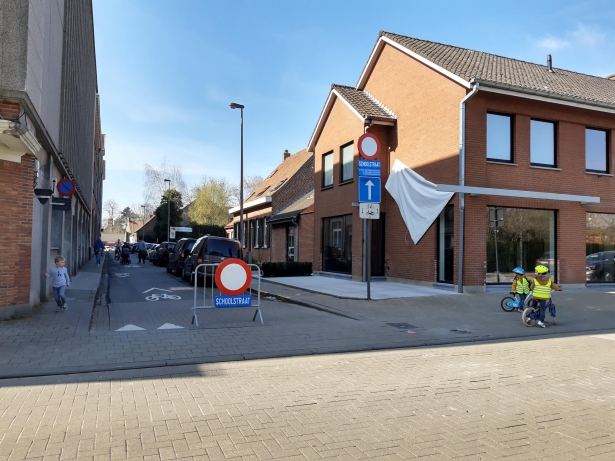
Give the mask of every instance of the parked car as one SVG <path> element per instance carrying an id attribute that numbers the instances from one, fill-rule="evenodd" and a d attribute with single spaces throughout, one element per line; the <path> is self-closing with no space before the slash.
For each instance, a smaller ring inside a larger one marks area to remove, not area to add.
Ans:
<path id="1" fill-rule="evenodd" d="M 185 259 L 190 253 L 197 239 L 191 238 L 181 238 L 177 243 L 173 252 L 170 252 L 167 267 L 167 273 L 173 273 L 173 275 L 178 276 L 182 273 Z"/>
<path id="2" fill-rule="evenodd" d="M 153 263 L 152 259 L 156 249 L 158 246 L 158 244 L 146 244 L 148 247 L 147 251 L 148 253 L 148 259 Z"/>
<path id="3" fill-rule="evenodd" d="M 586 257 L 586 282 L 613 282 L 615 271 L 615 251 L 604 251 L 591 254 Z"/>
<path id="4" fill-rule="evenodd" d="M 543 253 L 541 257 L 536 260 L 536 265 L 543 265 L 547 267 L 551 270 L 554 268 L 554 263 L 555 261 L 553 255 L 551 251 L 548 251 Z"/>
<path id="5" fill-rule="evenodd" d="M 176 242 L 162 242 L 156 249 L 154 253 L 152 263 L 159 266 L 163 267 L 167 265 L 169 258 L 169 253 L 174 251 L 175 245 L 176 247 Z"/>
<path id="6" fill-rule="evenodd" d="M 207 235 L 198 239 L 195 243 L 188 257 L 185 259 L 182 274 L 183 279 L 189 281 L 192 286 L 195 282 L 194 271 L 199 264 L 211 264 L 220 263 L 225 260 L 231 258 L 237 258 L 242 259 L 243 255 L 239 240 L 217 237 Z M 201 268 L 198 275 L 199 278 L 203 278 L 204 272 Z M 212 274 L 209 271 L 208 275 Z"/>

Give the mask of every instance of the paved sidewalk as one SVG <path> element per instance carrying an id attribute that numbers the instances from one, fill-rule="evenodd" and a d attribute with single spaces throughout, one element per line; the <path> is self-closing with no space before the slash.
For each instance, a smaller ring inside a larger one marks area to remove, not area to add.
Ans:
<path id="1" fill-rule="evenodd" d="M 558 310 L 558 324 L 544 329 L 523 327 L 518 313 L 505 313 L 499 308 L 502 293 L 448 295 L 368 301 L 343 299 L 263 281 L 262 290 L 274 295 L 264 301 L 263 311 L 265 325 L 247 320 L 222 323 L 215 318 L 224 312 L 203 312 L 203 327 L 173 330 L 135 331 L 109 331 L 111 326 L 90 331 L 95 283 L 100 271 L 92 260 L 77 276 L 68 294 L 70 298 L 68 312 L 56 313 L 52 302 L 45 305 L 40 314 L 30 318 L 0 323 L 0 378 L 89 372 L 243 360 L 247 359 L 415 347 L 431 345 L 477 342 L 498 339 L 529 338 L 556 336 L 575 336 L 615 330 L 615 294 L 604 290 L 572 290 L 554 294 Z M 101 319 L 107 306 L 101 296 L 94 312 Z M 279 321 L 267 323 L 267 310 L 278 313 Z"/>

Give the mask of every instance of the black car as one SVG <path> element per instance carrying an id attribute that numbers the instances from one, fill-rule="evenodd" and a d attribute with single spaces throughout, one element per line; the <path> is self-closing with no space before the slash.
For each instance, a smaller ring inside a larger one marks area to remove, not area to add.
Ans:
<path id="1" fill-rule="evenodd" d="M 602 251 L 586 256 L 586 282 L 613 282 L 615 273 L 615 251 Z"/>
<path id="2" fill-rule="evenodd" d="M 177 243 L 173 251 L 169 253 L 169 257 L 167 267 L 167 272 L 172 274 L 179 277 L 182 273 L 185 259 L 190 253 L 197 239 L 191 238 L 181 238 Z"/>
<path id="3" fill-rule="evenodd" d="M 153 255 L 152 263 L 159 266 L 163 267 L 167 265 L 169 258 L 169 253 L 173 251 L 176 245 L 176 242 L 162 242 L 156 249 Z"/>
<path id="4" fill-rule="evenodd" d="M 201 264 L 216 264 L 230 258 L 237 258 L 242 259 L 243 257 L 240 241 L 221 237 L 205 236 L 200 238 L 196 241 L 190 254 L 185 260 L 182 275 L 183 279 L 189 281 L 191 285 L 195 283 L 194 272 L 197 266 Z M 204 272 L 202 268 L 199 271 L 199 278 L 203 277 Z M 212 272 L 208 271 L 209 275 Z"/>

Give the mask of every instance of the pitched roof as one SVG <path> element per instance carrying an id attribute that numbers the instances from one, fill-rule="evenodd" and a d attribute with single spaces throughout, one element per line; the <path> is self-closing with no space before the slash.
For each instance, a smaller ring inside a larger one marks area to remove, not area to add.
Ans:
<path id="1" fill-rule="evenodd" d="M 546 97 L 565 99 L 608 107 L 615 107 L 615 80 L 570 71 L 554 67 L 550 73 L 547 66 L 454 46 L 414 38 L 383 31 L 381 31 L 379 40 L 387 39 L 467 82 L 474 80 L 489 85 L 490 83 L 497 87 L 542 95 Z M 364 70 L 360 83 L 366 74 Z"/>
<path id="2" fill-rule="evenodd" d="M 333 84 L 331 88 L 339 93 L 340 96 L 349 104 L 365 119 L 372 118 L 388 120 L 395 120 L 396 118 L 395 114 L 383 104 L 365 90 L 360 90 L 354 87 L 336 84 Z"/>
<path id="3" fill-rule="evenodd" d="M 292 203 L 287 207 L 276 214 L 271 216 L 268 220 L 268 222 L 273 223 L 285 221 L 289 221 L 314 204 L 314 189 L 312 189 Z"/>
<path id="4" fill-rule="evenodd" d="M 299 171 L 300 168 L 311 158 L 313 154 L 304 149 L 290 156 L 276 166 L 273 173 L 264 180 L 255 188 L 253 192 L 248 198 L 244 200 L 244 207 L 252 201 L 260 199 L 269 196 L 274 196 L 288 184 L 290 178 Z M 235 207 L 228 211 L 232 213 L 239 207 Z"/>

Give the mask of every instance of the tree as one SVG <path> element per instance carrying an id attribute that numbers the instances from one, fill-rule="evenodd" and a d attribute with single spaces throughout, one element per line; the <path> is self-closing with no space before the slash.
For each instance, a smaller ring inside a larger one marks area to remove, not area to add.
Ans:
<path id="1" fill-rule="evenodd" d="M 189 217 L 192 222 L 205 225 L 214 225 L 225 226 L 229 221 L 229 215 L 228 211 L 232 206 L 232 188 L 225 179 L 219 179 L 208 177 L 203 177 L 201 185 L 196 189 L 196 196 L 189 208 Z"/>
<path id="2" fill-rule="evenodd" d="M 167 217 L 169 212 L 167 207 L 168 207 L 170 201 L 170 219 L 171 225 L 179 225 L 182 218 L 182 212 L 181 210 L 183 206 L 181 193 L 173 188 L 164 192 L 160 201 L 160 205 L 156 208 L 155 213 L 158 221 L 154 227 L 154 233 L 157 240 L 167 239 L 168 227 Z"/>
<path id="3" fill-rule="evenodd" d="M 263 182 L 263 177 L 256 175 L 254 176 L 250 176 L 244 177 L 244 192 L 243 197 L 245 202 L 255 190 L 259 184 Z M 234 206 L 238 205 L 240 201 L 240 196 L 239 185 L 234 185 L 231 189 L 231 205 Z"/>
<path id="4" fill-rule="evenodd" d="M 148 164 L 144 165 L 144 183 L 143 192 L 144 204 L 152 210 L 156 209 L 156 204 L 161 196 L 168 190 L 164 179 L 171 179 L 171 187 L 180 193 L 182 197 L 187 203 L 191 202 L 193 198 L 191 188 L 184 182 L 182 170 L 180 166 L 170 164 L 165 157 L 159 167 L 155 168 Z"/>
<path id="5" fill-rule="evenodd" d="M 130 207 L 125 207 L 121 212 L 119 215 L 118 222 L 125 228 L 127 227 L 130 220 L 135 220 L 139 218 L 139 215 L 134 212 L 133 211 Z"/>
<path id="6" fill-rule="evenodd" d="M 112 232 L 117 231 L 117 226 L 116 219 L 118 216 L 120 205 L 114 200 L 110 199 L 110 200 L 105 201 L 103 205 L 103 209 L 106 214 L 106 218 L 111 222 L 111 228 Z"/>

